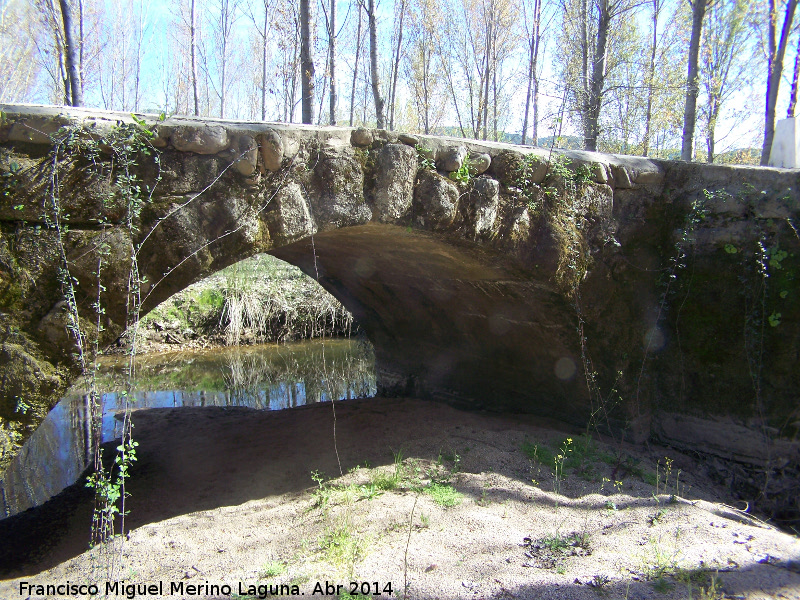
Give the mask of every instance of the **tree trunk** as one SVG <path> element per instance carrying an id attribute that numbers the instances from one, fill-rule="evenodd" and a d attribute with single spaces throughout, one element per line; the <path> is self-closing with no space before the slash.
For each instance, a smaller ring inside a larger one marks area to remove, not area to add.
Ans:
<path id="1" fill-rule="evenodd" d="M 71 11 L 68 0 L 60 0 L 60 5 L 64 30 L 65 49 L 64 50 L 67 75 L 68 90 L 69 106 L 83 106 L 83 96 L 82 83 L 80 77 L 80 52 L 78 44 L 74 38 L 73 23 Z"/>
<path id="2" fill-rule="evenodd" d="M 81 95 L 83 95 L 85 78 L 84 63 L 84 39 L 85 41 L 84 32 L 84 11 L 83 0 L 78 0 L 79 31 L 79 38 L 78 42 L 79 50 L 79 78 L 81 89 Z"/>
<path id="3" fill-rule="evenodd" d="M 220 90 L 219 94 L 220 100 L 220 118 L 225 118 L 226 83 L 227 67 L 227 55 L 228 33 L 229 24 L 228 23 L 228 4 L 227 0 L 222 1 L 220 11 L 220 31 L 222 39 L 221 60 Z"/>
<path id="4" fill-rule="evenodd" d="M 302 107 L 302 122 L 305 124 L 313 124 L 313 95 L 314 67 L 311 55 L 310 22 L 310 13 L 309 0 L 300 0 L 301 53 L 300 61 L 301 63 L 301 85 Z"/>
<path id="5" fill-rule="evenodd" d="M 485 50 L 486 59 L 484 73 L 482 107 L 479 102 L 479 111 L 482 109 L 483 132 L 482 137 L 483 141 L 487 139 L 488 121 L 488 106 L 489 86 L 491 63 L 490 50 L 491 46 L 492 34 L 493 10 L 487 25 L 486 45 Z M 479 113 L 479 125 L 478 130 L 480 133 L 480 123 L 481 117 Z"/>
<path id="6" fill-rule="evenodd" d="M 194 115 L 199 116 L 198 80 L 197 73 L 197 51 L 196 28 L 196 0 L 191 0 L 190 17 L 191 22 L 190 31 L 191 72 L 194 108 Z"/>
<path id="7" fill-rule="evenodd" d="M 787 114 L 787 118 L 794 118 L 798 95 L 798 80 L 800 76 L 800 36 L 798 36 L 798 45 L 796 53 L 793 75 L 790 99 L 790 102 Z"/>
<path id="8" fill-rule="evenodd" d="M 261 93 L 261 120 L 265 121 L 266 119 L 267 78 L 267 38 L 269 31 L 269 11 L 265 3 L 265 11 L 262 36 L 262 54 Z"/>
<path id="9" fill-rule="evenodd" d="M 687 87 L 684 114 L 684 122 L 682 139 L 681 160 L 692 161 L 694 135 L 696 120 L 696 107 L 699 90 L 698 80 L 699 76 L 698 62 L 699 58 L 699 49 L 703 22 L 707 5 L 707 0 L 693 0 L 692 7 L 693 14 L 688 63 Z"/>
<path id="10" fill-rule="evenodd" d="M 350 107 L 350 116 L 349 123 L 350 127 L 354 127 L 354 104 L 358 71 L 358 66 L 361 49 L 361 30 L 362 26 L 361 13 L 361 7 L 360 0 L 357 0 L 359 6 L 358 11 L 358 20 L 356 42 L 356 48 L 354 64 L 354 70 L 351 90 Z"/>
<path id="11" fill-rule="evenodd" d="M 599 134 L 599 118 L 605 81 L 606 56 L 611 16 L 608 0 L 601 0 L 598 5 L 599 11 L 598 18 L 597 41 L 592 68 L 590 87 L 585 113 L 584 138 L 584 149 L 590 151 L 596 151 Z"/>
<path id="12" fill-rule="evenodd" d="M 380 92 L 377 53 L 377 27 L 376 22 L 374 0 L 368 0 L 368 11 L 370 46 L 370 60 L 372 88 L 376 112 L 377 129 L 385 129 L 384 106 L 384 101 L 381 97 Z"/>
<path id="13" fill-rule="evenodd" d="M 526 98 L 521 141 L 522 146 L 526 144 L 530 104 L 532 99 L 532 95 L 538 94 L 538 80 L 535 85 L 534 82 L 537 78 L 536 74 L 539 44 L 539 24 L 541 12 L 541 0 L 534 0 L 533 17 L 533 29 L 529 44 L 530 50 L 528 76 L 528 82 Z M 536 145 L 536 109 L 537 103 L 534 98 L 534 132 L 532 144 Z"/>
<path id="14" fill-rule="evenodd" d="M 786 7 L 785 14 L 780 40 L 776 48 L 777 9 L 775 5 L 775 0 L 770 0 L 769 37 L 770 50 L 766 98 L 765 131 L 760 163 L 763 167 L 768 164 L 774 134 L 775 118 L 777 99 L 786 48 L 795 10 L 797 6 L 798 0 L 788 0 Z"/>
<path id="15" fill-rule="evenodd" d="M 335 0 L 330 0 L 330 11 L 329 52 L 329 74 L 330 78 L 329 105 L 329 121 L 330 125 L 336 125 L 336 105 L 337 101 L 335 71 L 335 38 L 336 34 L 335 23 Z"/>
<path id="16" fill-rule="evenodd" d="M 395 106 L 397 82 L 398 77 L 403 31 L 403 22 L 405 11 L 405 0 L 402 0 L 400 8 L 400 16 L 398 30 L 398 37 L 392 69 L 392 79 L 389 96 L 390 100 L 389 115 L 389 129 L 394 131 L 394 122 Z"/>
<path id="17" fill-rule="evenodd" d="M 648 156 L 651 121 L 652 117 L 653 91 L 653 83 L 655 72 L 655 61 L 657 50 L 657 30 L 658 18 L 661 7 L 660 4 L 661 0 L 653 0 L 653 32 L 651 52 L 648 73 L 648 92 L 644 134 L 643 139 L 643 156 Z"/>

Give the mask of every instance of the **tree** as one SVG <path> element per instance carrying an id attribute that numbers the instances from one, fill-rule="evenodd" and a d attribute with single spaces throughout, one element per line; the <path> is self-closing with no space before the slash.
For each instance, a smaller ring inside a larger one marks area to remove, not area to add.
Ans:
<path id="1" fill-rule="evenodd" d="M 658 44 L 658 20 L 664 5 L 664 0 L 651 0 L 652 4 L 652 37 L 651 50 L 647 76 L 647 103 L 642 153 L 643 156 L 648 156 L 650 145 L 651 126 L 654 91 L 655 68 Z"/>
<path id="2" fill-rule="evenodd" d="M 377 128 L 381 129 L 385 128 L 384 106 L 385 102 L 381 95 L 378 67 L 377 28 L 375 9 L 375 0 L 367 0 L 367 5 L 365 9 L 367 13 L 370 45 L 370 66 L 373 96 L 376 114 Z"/>
<path id="3" fill-rule="evenodd" d="M 358 72 L 359 60 L 361 52 L 362 43 L 362 23 L 361 4 L 360 0 L 355 0 L 357 4 L 357 8 L 358 20 L 357 31 L 355 39 L 355 53 L 351 91 L 350 104 L 350 109 L 349 124 L 351 128 L 354 124 L 354 114 L 356 87 L 358 76 Z"/>
<path id="4" fill-rule="evenodd" d="M 706 137 L 707 161 L 712 164 L 715 154 L 715 132 L 720 112 L 724 103 L 736 89 L 745 86 L 744 76 L 746 63 L 742 60 L 747 42 L 746 35 L 746 26 L 749 4 L 748 0 L 720 0 L 708 9 L 706 17 L 706 24 L 700 51 L 700 76 L 704 90 L 705 102 L 701 112 Z"/>
<path id="5" fill-rule="evenodd" d="M 190 0 L 190 42 L 191 64 L 191 78 L 193 93 L 194 115 L 199 116 L 198 76 L 197 61 L 197 31 L 196 0 Z"/>
<path id="6" fill-rule="evenodd" d="M 326 15 L 326 22 L 328 37 L 328 60 L 329 82 L 330 87 L 329 94 L 329 125 L 336 125 L 336 110 L 337 96 L 335 70 L 336 32 L 335 26 L 336 5 L 334 0 L 330 0 L 330 15 Z"/>
<path id="7" fill-rule="evenodd" d="M 610 45 L 617 34 L 614 26 L 620 16 L 639 7 L 641 2 L 634 0 L 565 0 L 563 7 L 563 32 L 561 38 L 562 52 L 557 58 L 560 64 L 572 110 L 577 116 L 584 139 L 584 149 L 592 151 L 597 150 L 598 139 L 601 133 L 601 112 L 607 91 L 606 85 L 609 74 L 608 56 Z"/>
<path id="8" fill-rule="evenodd" d="M 314 77 L 315 73 L 314 69 L 314 65 L 311 54 L 311 42 L 310 13 L 309 0 L 300 0 L 300 15 L 301 47 L 300 53 L 301 77 L 302 121 L 305 124 L 313 124 Z"/>
<path id="9" fill-rule="evenodd" d="M 796 52 L 790 96 L 790 101 L 787 113 L 787 118 L 795 118 L 795 112 L 798 96 L 798 87 L 800 75 L 800 36 L 798 36 L 798 43 Z"/>
<path id="10" fill-rule="evenodd" d="M 416 114 L 417 128 L 427 134 L 438 124 L 447 106 L 447 101 L 443 96 L 441 70 L 436 70 L 437 58 L 437 49 L 442 45 L 436 32 L 439 12 L 436 0 L 417 0 L 412 6 L 409 15 L 410 22 L 408 42 L 409 46 L 405 71 L 407 82 Z"/>
<path id="11" fill-rule="evenodd" d="M 530 25 L 528 21 L 529 17 L 526 4 L 523 4 L 523 14 L 528 44 L 529 54 L 527 84 L 527 90 L 521 138 L 521 144 L 525 146 L 528 127 L 530 106 L 533 99 L 533 131 L 531 141 L 532 145 L 536 145 L 538 141 L 538 108 L 539 80 L 537 68 L 541 38 L 540 27 L 542 8 L 542 0 L 534 0 L 531 8 Z"/>
<path id="12" fill-rule="evenodd" d="M 259 48 L 261 59 L 259 78 L 260 104 L 260 117 L 263 122 L 267 117 L 267 95 L 268 89 L 269 51 L 273 28 L 271 26 L 272 0 L 262 0 L 261 5 L 263 9 L 263 15 L 257 15 L 253 13 L 252 6 L 247 6 L 246 13 L 259 37 Z"/>
<path id="13" fill-rule="evenodd" d="M 778 8 L 777 0 L 769 0 L 768 5 L 768 62 L 764 137 L 761 154 L 760 165 L 768 165 L 774 132 L 777 99 L 781 78 L 785 53 L 798 0 L 787 0 L 785 8 L 783 24 L 779 42 L 777 38 Z"/>
<path id="14" fill-rule="evenodd" d="M 20 1 L 12 0 L 0 6 L 0 102 L 18 102 L 31 101 L 35 88 L 36 79 L 40 69 L 35 57 L 36 44 L 33 37 L 37 35 L 38 24 L 33 5 Z"/>
<path id="15" fill-rule="evenodd" d="M 699 51 L 704 19 L 708 4 L 707 0 L 687 0 L 692 8 L 692 28 L 689 48 L 685 105 L 684 114 L 684 122 L 681 152 L 681 160 L 692 161 L 694 136 L 696 120 L 696 107 L 699 90 L 698 80 L 699 76 Z"/>
<path id="16" fill-rule="evenodd" d="M 77 107 L 84 105 L 83 94 L 83 83 L 81 78 L 80 55 L 80 46 L 82 42 L 79 36 L 75 36 L 75 28 L 72 11 L 69 0 L 59 0 L 63 24 L 64 38 L 64 57 L 66 72 L 66 92 L 65 97 L 68 105 Z"/>
<path id="17" fill-rule="evenodd" d="M 399 4 L 395 3 L 396 13 L 395 21 L 397 25 L 395 29 L 395 40 L 393 43 L 392 61 L 389 78 L 390 82 L 389 89 L 389 129 L 394 130 L 394 121 L 396 101 L 397 84 L 401 58 L 401 53 L 404 29 L 403 28 L 407 5 L 406 0 L 400 0 Z"/>

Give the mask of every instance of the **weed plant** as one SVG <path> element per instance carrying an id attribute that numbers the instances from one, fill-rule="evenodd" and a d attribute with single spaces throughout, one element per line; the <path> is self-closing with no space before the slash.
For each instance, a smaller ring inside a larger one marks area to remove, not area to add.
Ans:
<path id="1" fill-rule="evenodd" d="M 462 502 L 463 495 L 455 490 L 452 485 L 434 482 L 432 482 L 429 486 L 424 489 L 425 493 L 429 495 L 435 503 L 443 507 L 452 507 L 456 506 Z"/>

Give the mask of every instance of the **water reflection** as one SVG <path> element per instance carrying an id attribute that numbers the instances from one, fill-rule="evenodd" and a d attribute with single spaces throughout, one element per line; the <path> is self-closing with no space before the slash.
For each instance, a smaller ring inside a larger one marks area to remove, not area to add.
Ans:
<path id="1" fill-rule="evenodd" d="M 268 410 L 277 410 L 319 402 L 373 396 L 375 392 L 374 358 L 368 345 L 348 340 L 318 340 L 291 344 L 218 349 L 140 357 L 136 364 L 136 385 L 133 391 L 134 409 L 191 406 L 240 406 Z M 69 392 L 50 413 L 9 466 L 0 483 L 1 517 L 6 517 L 42 503 L 74 482 L 91 462 L 91 432 L 87 391 L 76 387 Z M 125 360 L 109 357 L 101 360 L 98 388 L 103 394 L 102 443 L 121 436 L 121 421 L 115 417 L 123 408 L 121 392 L 124 388 Z"/>

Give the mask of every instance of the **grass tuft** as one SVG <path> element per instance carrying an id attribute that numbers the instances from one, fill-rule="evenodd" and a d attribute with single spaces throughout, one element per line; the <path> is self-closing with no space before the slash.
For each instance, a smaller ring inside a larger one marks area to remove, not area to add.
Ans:
<path id="1" fill-rule="evenodd" d="M 461 503 L 463 495 L 455 490 L 450 484 L 433 483 L 425 489 L 425 493 L 431 496 L 434 502 L 444 507 L 453 507 Z"/>

